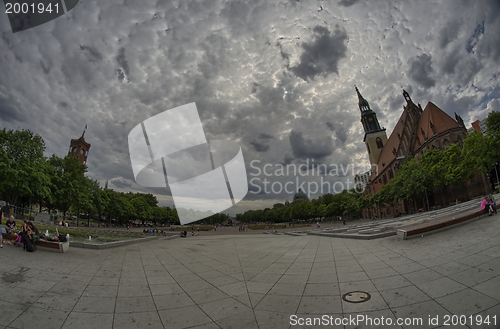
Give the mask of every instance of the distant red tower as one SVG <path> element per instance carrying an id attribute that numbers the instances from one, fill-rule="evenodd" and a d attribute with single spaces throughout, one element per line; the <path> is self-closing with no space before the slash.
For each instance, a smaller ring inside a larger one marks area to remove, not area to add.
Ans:
<path id="1" fill-rule="evenodd" d="M 68 153 L 68 156 L 72 156 L 77 157 L 82 164 L 86 164 L 88 153 L 91 146 L 91 144 L 87 143 L 84 138 L 84 135 L 87 128 L 87 125 L 86 125 L 81 137 L 78 139 L 71 139 L 70 146 Z"/>

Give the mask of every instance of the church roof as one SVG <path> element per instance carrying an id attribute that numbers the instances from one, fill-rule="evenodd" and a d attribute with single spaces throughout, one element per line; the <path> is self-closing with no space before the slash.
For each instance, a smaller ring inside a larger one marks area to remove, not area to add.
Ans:
<path id="1" fill-rule="evenodd" d="M 396 158 L 396 154 L 392 151 L 395 149 L 397 151 L 401 142 L 401 141 L 398 135 L 402 135 L 405 125 L 407 114 L 407 110 L 404 110 L 399 119 L 394 129 L 385 144 L 381 152 L 378 163 L 379 169 L 378 171 L 380 172 Z"/>
<path id="2" fill-rule="evenodd" d="M 425 143 L 422 131 L 428 139 L 433 137 L 435 135 L 446 131 L 450 129 L 460 127 L 459 123 L 452 118 L 432 102 L 428 102 L 428 103 L 422 113 L 421 113 L 414 131 L 417 138 L 419 138 L 421 144 Z M 397 158 L 401 142 L 400 136 L 403 134 L 406 119 L 408 115 L 409 107 L 406 107 L 402 113 L 394 129 L 384 145 L 377 163 L 378 171 L 376 171 L 371 175 L 370 180 L 373 181 L 384 169 L 387 166 Z M 417 150 L 420 146 L 415 138 L 413 150 Z M 376 190 L 378 190 L 376 182 L 374 185 Z M 402 154 L 406 156 L 410 154 Z M 432 127 L 432 126 L 434 126 L 434 132 Z"/>
<path id="3" fill-rule="evenodd" d="M 424 133 L 427 139 L 429 139 L 436 134 L 439 134 L 450 129 L 460 127 L 459 123 L 453 119 L 447 114 L 432 102 L 428 102 L 426 106 L 419 119 L 416 131 L 415 130 L 416 134 L 419 139 L 421 144 L 426 143 L 422 132 Z M 418 147 L 417 141 L 415 139 L 414 149 L 417 149 Z M 432 126 L 434 126 L 434 131 L 432 127 Z"/>

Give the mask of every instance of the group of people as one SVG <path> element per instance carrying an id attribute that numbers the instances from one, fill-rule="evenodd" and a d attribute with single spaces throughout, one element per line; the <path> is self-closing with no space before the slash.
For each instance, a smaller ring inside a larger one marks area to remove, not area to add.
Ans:
<path id="1" fill-rule="evenodd" d="M 33 251 L 36 249 L 35 244 L 36 240 L 40 238 L 40 234 L 38 230 L 35 225 L 31 221 L 24 219 L 20 229 L 18 228 L 15 220 L 12 214 L 6 222 L 6 226 L 5 230 L 7 234 L 12 234 L 16 236 L 13 244 L 19 246 L 23 245 L 23 250 Z M 4 219 L 4 214 L 0 208 L 0 247 L 3 248 L 3 240 L 2 233 L 1 224 Z"/>
<path id="2" fill-rule="evenodd" d="M 481 209 L 487 211 L 488 211 L 489 216 L 494 215 L 492 214 L 497 214 L 496 203 L 496 202 L 493 196 L 490 194 L 489 196 L 485 196 L 481 204 Z"/>

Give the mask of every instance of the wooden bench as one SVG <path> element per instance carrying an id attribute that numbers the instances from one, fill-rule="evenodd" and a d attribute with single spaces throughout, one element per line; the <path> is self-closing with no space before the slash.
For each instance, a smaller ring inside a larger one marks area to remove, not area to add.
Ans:
<path id="1" fill-rule="evenodd" d="M 69 241 L 65 242 L 48 241 L 40 239 L 36 240 L 36 245 L 37 249 L 45 250 L 50 251 L 60 252 L 63 253 L 68 251 L 69 249 Z M 6 233 L 2 233 L 3 237 L 3 239 L 14 241 L 17 237 L 13 234 Z"/>
<path id="2" fill-rule="evenodd" d="M 436 230 L 459 224 L 471 219 L 480 217 L 489 213 L 487 210 L 480 210 L 460 217 L 442 220 L 435 220 L 430 222 L 418 224 L 410 225 L 406 227 L 401 228 L 397 230 L 397 235 L 399 239 L 405 240 L 409 237 Z"/>

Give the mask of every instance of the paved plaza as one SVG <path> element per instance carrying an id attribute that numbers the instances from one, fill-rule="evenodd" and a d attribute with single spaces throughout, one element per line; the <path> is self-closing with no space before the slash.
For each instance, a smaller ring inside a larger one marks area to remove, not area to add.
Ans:
<path id="1" fill-rule="evenodd" d="M 329 318 L 332 328 L 493 328 L 494 315 L 500 322 L 500 215 L 483 218 L 453 229 L 403 241 L 394 236 L 375 240 L 355 240 L 306 235 L 300 236 L 236 233 L 232 235 L 203 235 L 185 238 L 162 239 L 110 249 L 98 250 L 71 248 L 68 253 L 60 254 L 40 250 L 34 253 L 23 252 L 21 247 L 7 246 L 0 250 L 0 313 L 0 328 L 175 328 L 307 328 L 320 326 L 292 324 Z M 363 296 L 371 296 L 366 302 L 353 303 L 343 300 L 341 295 L 359 290 Z M 421 323 L 398 326 L 380 322 L 382 318 L 386 321 L 422 319 Z M 336 325 L 342 318 L 366 320 Z M 460 315 L 467 325 L 457 325 L 458 318 L 449 315 Z M 489 315 L 490 325 L 477 323 Z M 430 324 L 429 318 L 438 320 Z M 450 325 L 444 326 L 446 318 Z"/>

